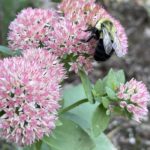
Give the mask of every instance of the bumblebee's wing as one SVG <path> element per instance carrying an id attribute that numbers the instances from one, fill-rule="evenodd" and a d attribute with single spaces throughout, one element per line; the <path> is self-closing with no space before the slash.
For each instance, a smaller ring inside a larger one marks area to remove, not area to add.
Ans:
<path id="1" fill-rule="evenodd" d="M 113 47 L 112 46 L 111 38 L 108 32 L 105 28 L 102 29 L 103 33 L 103 43 L 105 50 L 105 51 L 108 56 L 111 52 Z"/>
<path id="2" fill-rule="evenodd" d="M 112 45 L 112 46 L 116 53 L 118 57 L 122 57 L 122 50 L 123 52 L 121 44 L 118 38 L 117 33 L 115 33 L 114 36 L 114 41 Z"/>

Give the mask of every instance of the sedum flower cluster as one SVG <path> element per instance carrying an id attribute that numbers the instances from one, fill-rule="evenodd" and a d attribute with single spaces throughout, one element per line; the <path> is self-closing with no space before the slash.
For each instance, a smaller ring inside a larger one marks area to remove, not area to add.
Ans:
<path id="1" fill-rule="evenodd" d="M 0 79 L 0 135 L 4 138 L 11 142 L 17 143 L 20 146 L 32 144 L 36 140 L 42 139 L 43 135 L 49 135 L 55 127 L 55 122 L 57 119 L 57 112 L 60 107 L 59 102 L 61 98 L 60 91 L 60 83 L 65 77 L 65 72 L 63 66 L 59 62 L 56 57 L 49 52 L 41 49 L 29 49 L 24 52 L 24 57 L 20 57 L 6 58 L 0 61 L 0 72 L 1 70 Z"/>
<path id="2" fill-rule="evenodd" d="M 21 49 L 24 50 L 30 48 L 34 48 L 45 47 L 45 42 L 49 37 L 53 27 L 53 23 L 58 20 L 56 20 L 57 16 L 55 12 L 56 11 L 50 10 L 41 9 L 37 8 L 33 9 L 32 8 L 28 8 L 23 10 L 19 13 L 14 21 L 12 21 L 9 27 L 8 39 L 9 43 L 9 47 L 13 49 L 13 50 L 17 49 Z"/>
<path id="3" fill-rule="evenodd" d="M 149 99 L 150 101 L 150 96 L 148 91 L 145 85 L 145 84 L 140 81 L 136 81 L 135 79 L 131 79 L 130 81 L 120 86 L 118 91 L 117 96 L 120 100 L 120 107 L 127 110 L 128 112 L 132 114 L 134 121 L 135 119 L 138 123 L 139 122 L 147 115 L 148 111 L 147 107 L 148 103 Z"/>
<path id="4" fill-rule="evenodd" d="M 64 13 L 65 17 L 76 23 L 77 21 L 78 23 L 82 22 L 84 23 L 86 27 L 91 26 L 95 26 L 96 23 L 101 19 L 107 19 L 111 21 L 114 25 L 117 30 L 117 32 L 116 33 L 119 39 L 121 46 L 120 44 L 120 49 L 117 49 L 116 52 L 117 56 L 120 57 L 125 56 L 123 55 L 127 54 L 128 48 L 128 43 L 126 34 L 124 29 L 120 23 L 119 22 L 119 21 L 112 17 L 102 6 L 95 3 L 95 0 L 76 0 L 78 1 L 70 0 L 64 0 L 59 6 L 60 10 Z"/>

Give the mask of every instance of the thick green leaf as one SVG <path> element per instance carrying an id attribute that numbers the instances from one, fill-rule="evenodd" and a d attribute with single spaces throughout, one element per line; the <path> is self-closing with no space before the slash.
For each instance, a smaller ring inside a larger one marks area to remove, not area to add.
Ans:
<path id="1" fill-rule="evenodd" d="M 99 135 L 107 128 L 110 118 L 111 117 L 106 114 L 107 109 L 104 108 L 103 105 L 99 105 L 96 109 L 94 113 L 93 112 L 92 123 L 92 129 L 94 136 L 98 136 Z"/>
<path id="2" fill-rule="evenodd" d="M 56 121 L 56 126 L 60 126 L 64 124 L 59 120 Z"/>
<path id="3" fill-rule="evenodd" d="M 102 96 L 106 93 L 105 91 L 104 84 L 104 83 L 100 78 L 96 83 L 94 87 L 94 91 L 95 90 L 97 95 Z"/>
<path id="4" fill-rule="evenodd" d="M 52 150 L 47 144 L 43 142 L 42 145 L 41 150 Z"/>
<path id="5" fill-rule="evenodd" d="M 41 141 L 40 140 L 40 144 L 39 142 L 37 143 L 32 144 L 31 146 L 21 147 L 16 147 L 16 150 L 52 150 L 48 145 Z"/>
<path id="6" fill-rule="evenodd" d="M 0 52 L 1 56 L 11 56 L 13 51 L 11 51 L 8 47 L 2 46 L 0 44 Z"/>
<path id="7" fill-rule="evenodd" d="M 112 69 L 111 68 L 108 74 L 105 78 L 105 86 L 106 86 L 112 89 L 112 90 L 116 90 L 121 83 L 125 83 L 125 75 L 123 70 L 115 71 Z"/>
<path id="8" fill-rule="evenodd" d="M 21 51 L 19 50 L 11 50 L 7 47 L 3 46 L 0 45 L 0 56 L 1 58 L 8 57 L 17 56 L 21 55 Z"/>
<path id="9" fill-rule="evenodd" d="M 81 126 L 90 134 L 92 138 L 95 143 L 95 148 L 92 150 L 116 150 L 116 149 L 112 144 L 108 138 L 107 136 L 102 133 L 102 134 L 99 135 L 101 136 L 95 137 L 94 138 L 93 134 L 91 134 L 90 127 L 86 119 L 82 118 L 81 117 L 76 115 L 72 113 L 67 113 L 66 115 L 65 113 L 65 118 L 72 120 Z"/>
<path id="10" fill-rule="evenodd" d="M 114 90 L 116 90 L 116 89 L 119 85 L 119 84 L 116 74 L 113 69 L 110 69 L 110 70 L 106 78 L 106 86 Z"/>
<path id="11" fill-rule="evenodd" d="M 102 97 L 102 103 L 105 108 L 109 108 L 108 107 L 110 103 L 110 100 L 106 97 Z"/>
<path id="12" fill-rule="evenodd" d="M 112 144 L 111 142 L 110 144 L 110 141 L 107 137 L 106 135 L 102 134 L 98 137 L 93 137 L 93 138 L 95 142 L 96 146 L 93 150 L 117 150 Z"/>
<path id="13" fill-rule="evenodd" d="M 78 125 L 72 121 L 65 119 L 62 120 L 63 124 L 63 125 L 56 128 L 54 132 L 55 138 L 53 137 L 44 137 L 43 141 L 47 144 L 49 145 L 52 150 L 92 150 L 95 146 L 92 140 L 88 134 Z"/>
<path id="14" fill-rule="evenodd" d="M 36 146 L 37 145 L 33 144 L 30 146 L 24 147 L 23 150 L 37 150 L 36 147 Z"/>
<path id="15" fill-rule="evenodd" d="M 92 124 L 91 125 L 92 115 L 94 111 L 98 105 L 98 103 L 91 105 L 93 104 L 87 103 L 85 103 L 75 108 L 70 111 L 71 112 L 70 116 L 65 116 L 67 117 L 78 124 L 84 128 L 84 130 L 88 132 L 92 136 L 91 128 Z M 82 85 L 80 85 L 73 87 L 69 87 L 64 90 L 64 107 L 66 107 L 77 101 L 78 100 L 87 98 L 86 97 L 86 96 Z M 97 137 L 93 137 L 94 142 L 96 143 L 96 147 L 92 150 L 116 150 L 108 138 L 102 133 L 101 135 Z"/>
<path id="16" fill-rule="evenodd" d="M 123 70 L 120 70 L 116 72 L 117 79 L 119 83 L 125 83 L 125 75 Z"/>
<path id="17" fill-rule="evenodd" d="M 116 94 L 111 88 L 107 87 L 105 88 L 106 90 L 106 92 L 109 98 L 113 100 L 117 100 Z"/>
<path id="18" fill-rule="evenodd" d="M 89 124 L 85 118 L 80 117 L 80 116 L 73 113 L 68 112 L 62 116 L 66 117 L 64 118 L 71 120 L 81 126 L 83 130 L 84 129 L 87 133 L 91 134 L 90 131 L 91 133 L 91 129 L 89 128 L 91 128 Z"/>
<path id="19" fill-rule="evenodd" d="M 86 71 L 80 70 L 79 71 L 79 75 L 81 79 L 85 92 L 86 95 L 89 101 L 89 102 L 94 103 L 94 99 L 92 93 L 92 86 L 90 81 L 86 73 L 84 72 Z"/>
<path id="20" fill-rule="evenodd" d="M 69 87 L 65 89 L 64 94 L 64 107 L 66 107 L 72 104 L 73 103 L 74 103 L 78 100 L 83 99 L 87 98 L 86 97 L 83 86 L 81 85 L 80 85 L 73 87 Z M 70 112 L 77 115 L 78 117 L 78 115 L 86 121 L 91 125 L 91 122 L 92 114 L 94 111 L 97 105 L 97 103 L 95 104 L 85 103 L 81 105 L 80 105 L 77 107 L 71 110 Z"/>

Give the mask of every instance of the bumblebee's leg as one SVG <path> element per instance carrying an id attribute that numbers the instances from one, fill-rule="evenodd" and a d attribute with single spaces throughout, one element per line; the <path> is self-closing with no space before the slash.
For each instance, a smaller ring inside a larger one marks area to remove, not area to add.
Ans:
<path id="1" fill-rule="evenodd" d="M 99 40 L 100 34 L 100 32 L 98 31 L 99 30 L 94 27 L 90 27 L 86 30 L 83 30 L 86 32 L 91 31 L 91 35 L 87 38 L 89 39 L 81 39 L 81 42 L 85 42 L 84 43 L 88 42 L 92 39 L 95 38 L 93 39 Z"/>
<path id="2" fill-rule="evenodd" d="M 81 39 L 81 42 L 86 43 L 93 39 L 94 37 L 95 39 L 95 34 L 92 34 L 92 35 L 87 38 L 89 39 Z"/>
<path id="3" fill-rule="evenodd" d="M 82 31 L 86 32 L 93 31 L 95 28 L 96 27 L 89 27 L 85 30 Z"/>

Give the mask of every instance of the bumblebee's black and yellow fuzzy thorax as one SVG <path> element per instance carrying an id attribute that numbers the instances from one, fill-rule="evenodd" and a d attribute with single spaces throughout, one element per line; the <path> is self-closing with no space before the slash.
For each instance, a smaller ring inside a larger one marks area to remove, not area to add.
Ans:
<path id="1" fill-rule="evenodd" d="M 102 19 L 96 23 L 95 27 L 90 27 L 86 30 L 84 31 L 87 32 L 91 32 L 91 35 L 87 38 L 89 39 L 83 40 L 80 41 L 84 42 L 88 42 L 92 39 L 94 38 L 94 39 L 98 41 L 95 49 L 94 58 L 97 61 L 105 61 L 111 57 L 114 51 L 117 44 L 116 45 L 117 39 L 116 34 L 116 30 L 112 23 L 112 22 L 108 21 L 110 20 L 104 19 Z"/>

